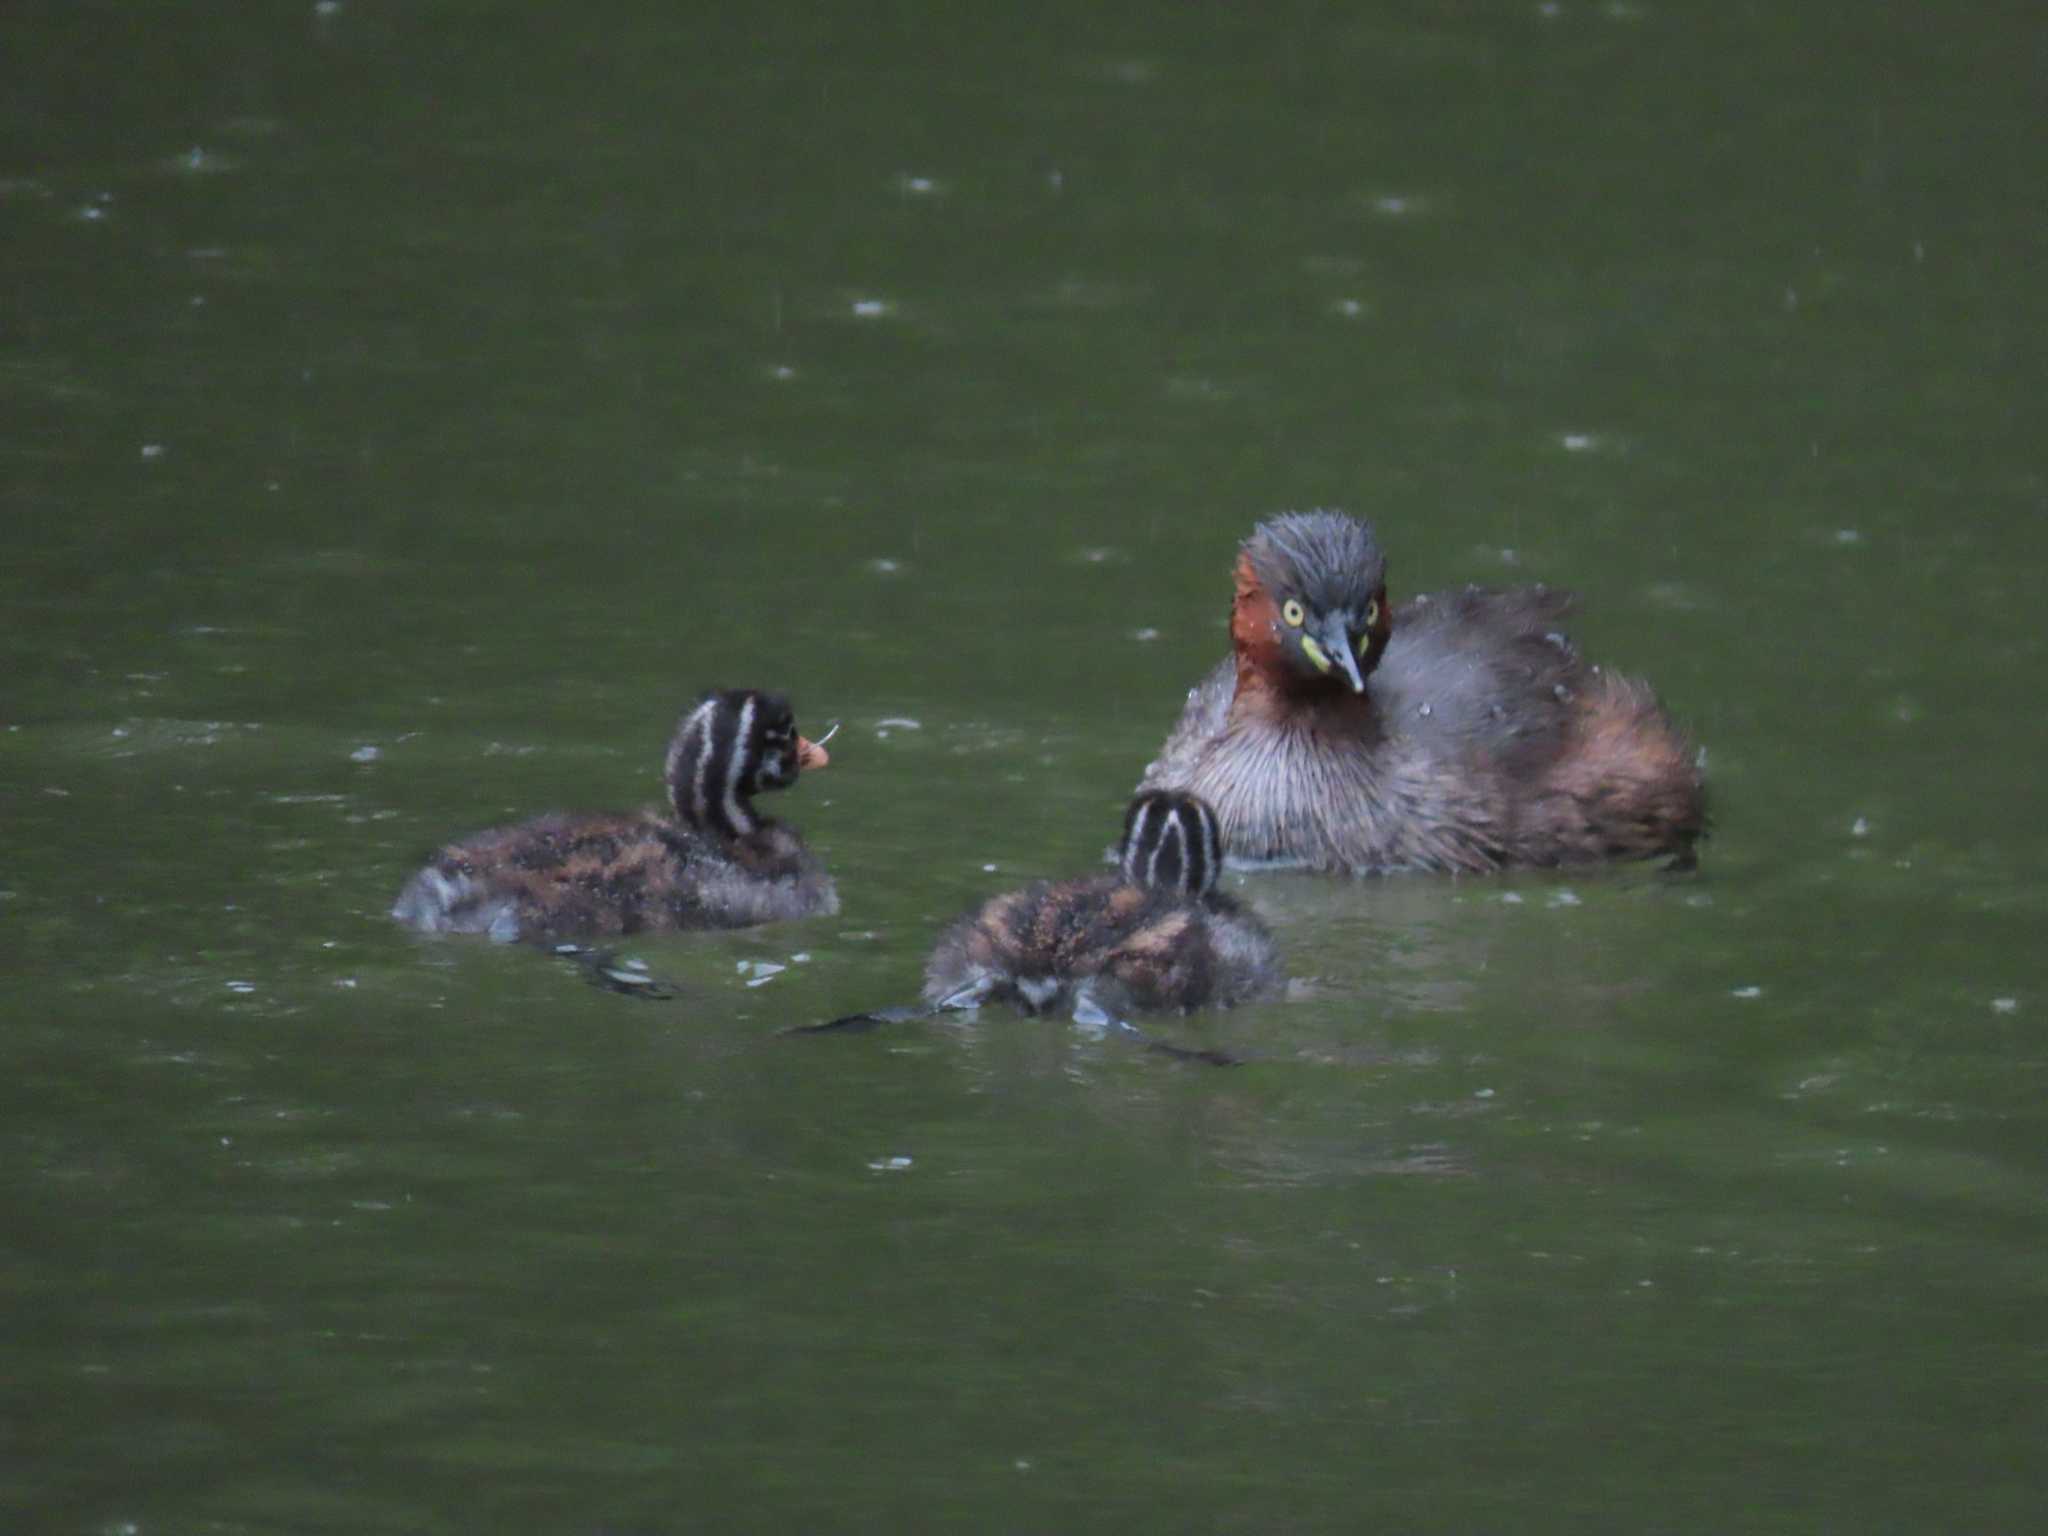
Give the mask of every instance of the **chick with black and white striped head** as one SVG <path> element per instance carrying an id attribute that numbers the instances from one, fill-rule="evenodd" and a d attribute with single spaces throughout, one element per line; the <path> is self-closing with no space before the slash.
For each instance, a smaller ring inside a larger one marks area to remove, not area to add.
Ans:
<path id="1" fill-rule="evenodd" d="M 408 883 L 392 908 L 393 918 L 426 932 L 482 932 L 500 940 L 540 941 L 741 926 L 838 911 L 835 883 L 792 828 L 757 811 L 753 800 L 761 792 L 784 789 L 830 762 L 824 747 L 801 736 L 786 697 L 756 690 L 712 690 L 686 710 L 670 742 L 664 768 L 671 813 L 554 814 L 473 835 L 439 850 Z"/>
<path id="2" fill-rule="evenodd" d="M 1212 807 L 1198 797 L 1181 791 L 1157 790 L 1138 794 L 1128 807 L 1117 859 L 1124 882 L 1131 885 L 1171 891 L 1196 899 L 1210 897 L 1223 866 L 1221 825 Z"/>
<path id="3" fill-rule="evenodd" d="M 1135 797 L 1126 814 L 1116 874 L 1039 883 L 993 898 L 949 927 L 927 959 L 922 1007 L 848 1016 L 812 1030 L 862 1027 L 1007 1001 L 1028 1014 L 1066 1013 L 1081 1024 L 1127 1031 L 1155 1049 L 1225 1064 L 1234 1059 L 1220 1053 L 1174 1046 L 1142 1034 L 1126 1015 L 1229 1007 L 1276 991 L 1282 977 L 1276 947 L 1259 919 L 1215 886 L 1221 866 L 1221 830 L 1213 810 L 1199 798 L 1179 791 L 1147 791 Z"/>
<path id="4" fill-rule="evenodd" d="M 668 750 L 664 773 L 677 819 L 698 829 L 740 840 L 756 832 L 763 822 L 751 803 L 757 793 L 791 787 L 803 769 L 822 767 L 830 759 L 822 748 L 798 735 L 792 710 L 784 696 L 747 690 L 713 690 L 680 720 Z"/>

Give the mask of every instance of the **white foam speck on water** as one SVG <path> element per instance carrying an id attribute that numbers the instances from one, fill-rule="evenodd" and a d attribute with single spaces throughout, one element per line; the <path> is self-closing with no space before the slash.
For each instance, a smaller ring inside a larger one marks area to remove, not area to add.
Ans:
<path id="1" fill-rule="evenodd" d="M 223 174 L 236 168 L 236 162 L 233 158 L 208 151 L 202 146 L 195 145 L 173 156 L 167 162 L 169 168 L 175 173 L 198 176 Z"/>
<path id="2" fill-rule="evenodd" d="M 914 1161 L 910 1156 L 895 1155 L 868 1162 L 867 1166 L 871 1171 L 884 1172 L 898 1172 L 907 1170 L 914 1166 Z"/>
<path id="3" fill-rule="evenodd" d="M 1735 998 L 1743 1000 L 1754 1000 L 1760 998 L 1763 994 L 1762 986 L 1752 985 L 1747 985 L 1731 989 L 1730 995 Z"/>

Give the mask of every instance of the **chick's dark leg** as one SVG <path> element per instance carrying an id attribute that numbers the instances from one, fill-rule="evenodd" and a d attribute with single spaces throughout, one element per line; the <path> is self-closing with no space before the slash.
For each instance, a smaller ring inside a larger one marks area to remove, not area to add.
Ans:
<path id="1" fill-rule="evenodd" d="M 1242 1064 L 1242 1059 L 1223 1051 L 1182 1046 L 1155 1037 L 1107 1007 L 1091 985 L 1085 983 L 1076 991 L 1072 1013 L 1073 1021 L 1085 1028 L 1110 1031 L 1132 1039 L 1147 1049 L 1179 1059 L 1199 1061 L 1212 1066 L 1233 1066 Z"/>
<path id="2" fill-rule="evenodd" d="M 950 1011 L 959 1011 L 976 1008 L 995 988 L 999 979 L 992 974 L 982 974 L 934 1003 L 899 1006 L 851 1014 L 820 1023 L 790 1027 L 783 1033 L 864 1032 L 884 1024 L 908 1022 Z"/>
<path id="3" fill-rule="evenodd" d="M 636 960 L 621 960 L 615 951 L 565 943 L 553 946 L 552 953 L 573 965 L 593 985 L 625 995 L 651 1000 L 670 1000 L 680 995 L 676 986 L 652 974 L 644 964 Z"/>

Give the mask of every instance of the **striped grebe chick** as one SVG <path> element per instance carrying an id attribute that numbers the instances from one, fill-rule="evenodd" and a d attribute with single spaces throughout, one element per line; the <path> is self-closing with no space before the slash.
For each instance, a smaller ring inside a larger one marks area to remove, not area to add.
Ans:
<path id="1" fill-rule="evenodd" d="M 682 716 L 665 757 L 669 812 L 553 814 L 471 835 L 440 850 L 407 883 L 391 909 L 394 919 L 425 932 L 485 933 L 500 941 L 541 941 L 743 926 L 838 911 L 835 884 L 794 829 L 754 809 L 755 795 L 792 786 L 803 771 L 826 767 L 828 753 L 799 734 L 790 705 L 782 695 L 751 690 L 712 690 Z"/>
<path id="2" fill-rule="evenodd" d="M 1371 873 L 1408 869 L 1463 872 L 1664 856 L 1687 865 L 1706 824 L 1702 778 L 1691 745 L 1665 715 L 1647 684 L 1585 663 L 1559 626 L 1571 597 L 1541 586 L 1500 591 L 1472 588 L 1389 607 L 1384 556 L 1368 524 L 1337 512 L 1280 515 L 1258 525 L 1238 553 L 1230 629 L 1234 651 L 1190 692 L 1181 717 L 1139 787 L 1189 790 L 1215 805 L 1231 862 Z"/>
<path id="3" fill-rule="evenodd" d="M 849 1016 L 812 1029 L 870 1025 L 1007 1001 L 1029 1014 L 1065 1013 L 1086 1026 L 1117 1026 L 1161 1050 L 1227 1065 L 1236 1058 L 1159 1042 L 1137 1030 L 1125 1015 L 1229 1007 L 1277 990 L 1282 978 L 1276 946 L 1263 924 L 1235 899 L 1215 889 L 1224 850 L 1216 814 L 1203 800 L 1179 791 L 1146 791 L 1134 798 L 1126 814 L 1116 874 L 1037 883 L 991 899 L 947 929 L 926 961 L 922 1007 Z"/>

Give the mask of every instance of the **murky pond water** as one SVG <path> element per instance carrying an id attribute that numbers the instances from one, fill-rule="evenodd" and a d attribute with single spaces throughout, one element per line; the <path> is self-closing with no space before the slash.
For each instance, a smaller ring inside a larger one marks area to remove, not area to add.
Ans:
<path id="1" fill-rule="evenodd" d="M 1409 3 L 1275 12 L 903 7 L 865 18 L 342 2 L 190 12 L 16 5 L 0 67 L 0 466 L 4 466 L 0 1182 L 9 1215 L 0 1502 L 14 1528 L 56 1531 L 2019 1529 L 2043 1503 L 2048 1138 L 2038 593 L 2048 576 L 2041 19 L 2024 8 Z M 1402 594 L 1470 580 L 1573 585 L 1590 654 L 1649 676 L 1705 747 L 1717 826 L 1698 873 L 1236 882 L 1286 947 L 1293 996 L 1175 1029 L 1257 1058 L 1223 1073 L 1008 1016 L 791 1040 L 779 1028 L 909 996 L 937 926 L 1006 883 L 1092 868 L 1189 684 L 1222 652 L 1233 543 L 1266 511 L 1317 504 L 1373 516 Z M 842 718 L 833 765 L 783 804 L 840 876 L 838 917 L 635 946 L 684 996 L 635 1004 L 527 951 L 409 937 L 384 912 L 422 853 L 452 835 L 542 809 L 646 803 L 677 708 L 705 685 L 785 687 L 807 725 Z"/>

